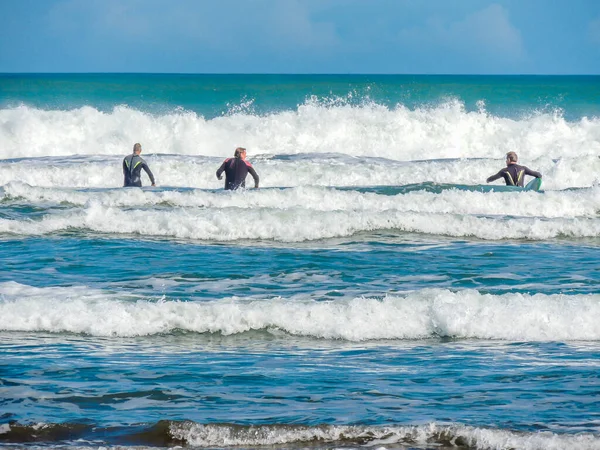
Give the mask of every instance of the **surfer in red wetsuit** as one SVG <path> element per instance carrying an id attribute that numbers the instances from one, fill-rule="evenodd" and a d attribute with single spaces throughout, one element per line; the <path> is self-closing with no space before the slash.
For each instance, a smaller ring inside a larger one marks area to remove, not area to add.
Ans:
<path id="1" fill-rule="evenodd" d="M 496 174 L 486 179 L 487 183 L 494 181 L 503 177 L 507 186 L 524 186 L 524 179 L 526 174 L 538 178 L 542 178 L 541 173 L 532 170 L 526 167 L 517 164 L 518 158 L 517 154 L 514 152 L 509 152 L 506 156 L 506 161 L 507 167 L 502 169 Z"/>
<path id="2" fill-rule="evenodd" d="M 245 180 L 249 172 L 252 176 L 255 183 L 255 188 L 259 188 L 259 177 L 258 175 L 250 163 L 246 159 L 246 149 L 239 147 L 235 149 L 234 158 L 227 158 L 217 170 L 216 175 L 219 180 L 222 179 L 222 173 L 225 172 L 225 190 L 234 190 L 240 188 L 245 188 Z"/>

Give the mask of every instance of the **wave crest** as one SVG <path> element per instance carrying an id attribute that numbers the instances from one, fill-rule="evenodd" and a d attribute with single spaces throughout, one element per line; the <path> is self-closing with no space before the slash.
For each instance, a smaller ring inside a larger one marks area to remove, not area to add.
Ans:
<path id="1" fill-rule="evenodd" d="M 359 425 L 318 425 L 314 426 L 275 424 L 258 425 L 214 424 L 205 424 L 189 421 L 171 421 L 163 420 L 152 425 L 125 427 L 99 427 L 92 424 L 78 424 L 74 423 L 23 425 L 14 423 L 0 426 L 0 442 L 9 443 L 47 443 L 88 441 L 97 443 L 120 444 L 124 442 L 129 444 L 168 447 L 182 445 L 204 448 L 258 447 L 288 445 L 301 446 L 305 448 L 322 448 L 330 445 L 348 447 L 360 446 L 384 448 L 389 447 L 423 449 L 433 447 L 469 449 L 491 449 L 556 450 L 566 448 L 577 450 L 598 449 L 599 437 L 590 433 L 568 434 L 558 434 L 550 432 L 524 432 L 468 426 L 457 424 L 392 425 L 383 427 Z M 69 449 L 90 448 L 82 445 L 68 445 Z"/>
<path id="2" fill-rule="evenodd" d="M 493 116 L 482 110 L 468 112 L 460 101 L 454 100 L 432 107 L 423 107 L 412 110 L 402 105 L 391 108 L 371 102 L 356 105 L 318 102 L 310 99 L 296 109 L 258 116 L 243 108 L 226 116 L 208 119 L 194 112 L 182 110 L 160 115 L 149 114 L 126 106 L 117 106 L 110 112 L 104 112 L 89 106 L 66 111 L 56 110 L 47 111 L 25 106 L 0 110 L 0 159 L 28 156 L 54 156 L 84 154 L 104 154 L 119 155 L 128 153 L 134 142 L 143 142 L 146 153 L 163 153 L 187 155 L 228 156 L 238 144 L 250 148 L 252 154 L 340 153 L 355 156 L 371 156 L 403 161 L 420 159 L 492 157 L 499 158 L 508 151 L 516 151 L 531 160 L 543 156 L 557 158 L 568 155 L 574 157 L 597 155 L 600 151 L 600 119 L 583 119 L 570 123 L 558 114 L 539 113 L 518 120 Z"/>
<path id="3" fill-rule="evenodd" d="M 12 282 L 0 283 L 0 329 L 10 331 L 82 333 L 97 336 L 142 336 L 180 331 L 202 333 L 240 334 L 255 330 L 280 330 L 292 335 L 326 339 L 341 339 L 350 341 L 419 339 L 435 337 L 467 338 L 518 341 L 539 341 L 600 340 L 600 325 L 596 319 L 600 313 L 600 295 L 484 294 L 471 290 L 454 292 L 444 289 L 427 289 L 400 296 L 387 296 L 383 298 L 344 298 L 335 301 L 289 300 L 280 298 L 246 299 L 233 298 L 208 302 L 128 299 L 117 293 L 108 293 L 83 287 L 61 288 L 36 288 Z"/>

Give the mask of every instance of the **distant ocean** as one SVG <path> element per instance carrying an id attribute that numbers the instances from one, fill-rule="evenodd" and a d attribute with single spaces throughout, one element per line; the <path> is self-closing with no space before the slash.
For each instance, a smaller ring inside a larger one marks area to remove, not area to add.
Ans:
<path id="1" fill-rule="evenodd" d="M 600 76 L 147 75 L 143 74 L 38 75 L 0 74 L 0 448 L 257 448 L 490 449 L 600 449 Z M 485 179 L 503 167 L 506 152 L 517 151 L 521 163 L 543 174 L 543 192 L 507 191 L 499 180 L 486 186 Z M 241 145 L 261 178 L 259 190 L 224 191 L 214 172 Z M 154 189 L 143 172 L 144 188 L 122 188 L 122 161 L 137 141 L 158 182 Z"/>

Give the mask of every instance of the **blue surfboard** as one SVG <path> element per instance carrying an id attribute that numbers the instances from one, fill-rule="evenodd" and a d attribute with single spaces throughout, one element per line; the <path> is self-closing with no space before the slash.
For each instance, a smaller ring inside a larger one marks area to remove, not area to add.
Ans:
<path id="1" fill-rule="evenodd" d="M 535 178 L 532 180 L 524 186 L 524 190 L 529 191 L 529 190 L 538 191 L 541 189 L 542 183 L 542 179 L 540 178 Z"/>

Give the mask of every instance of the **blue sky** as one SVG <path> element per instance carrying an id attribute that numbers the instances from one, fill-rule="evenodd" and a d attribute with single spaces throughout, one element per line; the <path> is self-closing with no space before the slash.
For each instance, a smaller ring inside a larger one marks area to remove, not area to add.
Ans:
<path id="1" fill-rule="evenodd" d="M 600 0 L 212 0 L 0 0 L 0 72 L 143 72 L 166 73 L 369 73 L 508 74 L 600 74 Z"/>

